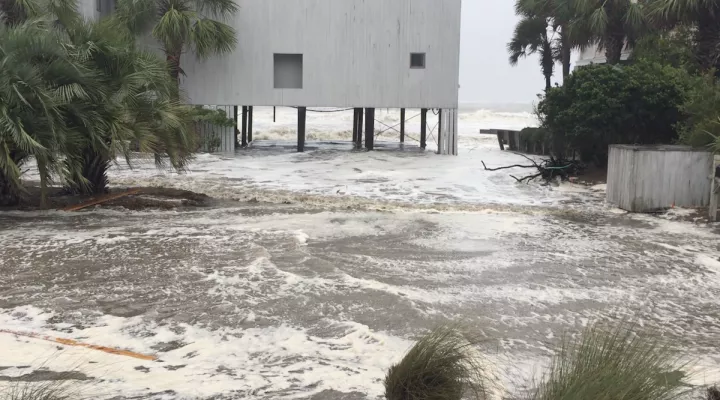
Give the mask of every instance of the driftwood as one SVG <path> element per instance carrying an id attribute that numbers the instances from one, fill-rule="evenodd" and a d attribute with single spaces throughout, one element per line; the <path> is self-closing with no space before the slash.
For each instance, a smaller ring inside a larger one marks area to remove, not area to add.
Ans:
<path id="1" fill-rule="evenodd" d="M 123 197 L 140 193 L 140 189 L 131 189 L 124 192 L 117 193 L 111 194 L 98 198 L 93 198 L 86 202 L 76 205 L 66 207 L 61 210 L 70 212 L 74 211 L 78 211 L 88 207 L 100 204 Z"/>
<path id="2" fill-rule="evenodd" d="M 576 160 L 557 159 L 551 156 L 549 159 L 542 159 L 539 163 L 523 154 L 512 152 L 523 157 L 530 161 L 533 165 L 525 165 L 517 164 L 494 168 L 488 168 L 485 163 L 481 161 L 486 171 L 495 171 L 514 168 L 533 168 L 537 170 L 537 173 L 522 177 L 510 176 L 520 183 L 524 182 L 528 183 L 538 178 L 541 178 L 548 182 L 559 177 L 563 180 L 569 180 L 570 176 L 578 173 L 584 169 L 584 165 Z"/>

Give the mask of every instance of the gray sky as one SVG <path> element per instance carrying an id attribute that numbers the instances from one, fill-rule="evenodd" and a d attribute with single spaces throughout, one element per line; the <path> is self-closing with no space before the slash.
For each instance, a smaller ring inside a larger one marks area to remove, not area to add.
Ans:
<path id="1" fill-rule="evenodd" d="M 460 76 L 460 101 L 466 103 L 470 102 L 483 103 L 530 103 L 537 100 L 536 94 L 540 93 L 544 86 L 544 79 L 541 73 L 537 57 L 522 59 L 516 67 L 509 66 L 506 45 L 512 35 L 517 18 L 514 14 L 514 0 L 463 0 Z M 559 77 L 556 71 L 553 81 Z"/>

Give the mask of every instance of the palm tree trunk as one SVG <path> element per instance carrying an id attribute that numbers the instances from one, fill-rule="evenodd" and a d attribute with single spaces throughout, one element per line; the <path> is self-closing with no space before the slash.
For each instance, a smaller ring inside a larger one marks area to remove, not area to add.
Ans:
<path id="1" fill-rule="evenodd" d="M 89 184 L 89 188 L 79 191 L 83 194 L 102 194 L 108 192 L 108 181 L 107 172 L 110 166 L 110 161 L 103 155 L 89 147 L 83 150 L 83 164 L 82 173 L 84 178 L 88 180 Z"/>
<path id="2" fill-rule="evenodd" d="M 622 52 L 625 43 L 624 39 L 624 35 L 609 35 L 605 40 L 605 50 L 606 60 L 607 64 L 612 65 L 617 65 L 621 60 Z"/>
<path id="3" fill-rule="evenodd" d="M 720 7 L 714 5 L 714 10 L 701 13 L 697 23 L 697 29 L 695 34 L 696 52 L 696 57 L 699 65 L 702 70 L 706 71 L 720 64 L 720 55 L 718 52 L 717 40 L 720 36 Z"/>
<path id="4" fill-rule="evenodd" d="M 545 90 L 547 91 L 552 88 L 551 79 L 551 75 L 550 75 L 546 73 L 545 76 L 545 81 L 546 85 L 545 86 Z"/>
<path id="5" fill-rule="evenodd" d="M 171 51 L 166 51 L 166 58 L 170 71 L 171 76 L 176 82 L 179 87 L 179 78 L 181 70 L 180 63 L 181 55 L 181 51 L 173 50 L 169 50 Z"/>
<path id="6" fill-rule="evenodd" d="M 566 34 L 561 34 L 561 59 L 563 71 L 563 78 L 566 79 L 570 75 L 571 63 L 571 50 L 572 52 L 570 41 Z"/>
<path id="7" fill-rule="evenodd" d="M 0 170 L 0 207 L 11 206 L 16 206 L 19 202 L 19 196 L 16 189 L 9 178 Z"/>

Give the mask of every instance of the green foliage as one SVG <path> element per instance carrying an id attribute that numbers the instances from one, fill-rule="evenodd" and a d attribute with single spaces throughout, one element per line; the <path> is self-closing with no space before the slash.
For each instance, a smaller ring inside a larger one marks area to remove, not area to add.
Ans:
<path id="1" fill-rule="evenodd" d="M 533 400 L 674 400 L 687 395 L 683 389 L 686 385 L 684 379 L 683 366 L 667 344 L 654 337 L 634 333 L 631 329 L 622 325 L 606 331 L 597 324 L 586 329 L 579 338 L 565 340 L 553 359 L 550 367 L 535 391 Z"/>
<path id="2" fill-rule="evenodd" d="M 182 71 L 180 67 L 182 54 L 190 49 L 198 57 L 203 60 L 214 54 L 224 54 L 232 51 L 237 43 L 236 33 L 234 29 L 223 21 L 232 17 L 238 10 L 238 6 L 234 0 L 177 0 L 173 1 L 153 0 L 117 0 L 116 18 L 122 21 L 127 28 L 139 35 L 150 33 L 160 43 L 169 63 L 171 75 L 177 80 Z"/>
<path id="3" fill-rule="evenodd" d="M 720 152 L 720 85 L 712 72 L 688 78 L 689 88 L 686 102 L 682 105 L 682 110 L 688 118 L 679 125 L 681 143 L 698 147 L 707 146 L 713 148 L 715 152 Z"/>
<path id="4" fill-rule="evenodd" d="M 523 128 L 520 133 L 520 141 L 519 146 L 520 150 L 526 153 L 537 154 L 545 154 L 551 149 L 551 138 L 549 132 L 543 128 Z"/>
<path id="5" fill-rule="evenodd" d="M 697 73 L 699 68 L 697 61 L 693 53 L 693 30 L 685 26 L 679 26 L 669 31 L 659 31 L 648 34 L 639 39 L 635 45 L 631 59 L 633 62 L 648 62 L 661 64 L 683 69 L 690 73 Z"/>
<path id="6" fill-rule="evenodd" d="M 472 341 L 456 328 L 444 326 L 436 329 L 416 343 L 399 363 L 390 368 L 385 379 L 385 399 L 390 400 L 459 400 L 467 396 L 484 400 L 489 389 L 484 362 L 477 355 Z"/>
<path id="7" fill-rule="evenodd" d="M 10 23 L 0 25 L 0 62 L 4 66 L 0 72 L 0 199 L 3 204 L 16 203 L 21 190 L 20 179 L 20 165 L 33 157 L 37 163 L 43 192 L 54 176 L 63 178 L 66 185 L 80 192 L 96 192 L 105 190 L 107 182 L 106 170 L 117 155 L 123 155 L 129 164 L 131 142 L 142 151 L 154 153 L 159 164 L 169 162 L 174 168 L 181 169 L 189 159 L 194 145 L 194 137 L 191 133 L 190 109 L 179 102 L 176 83 L 168 75 L 166 62 L 153 54 L 136 49 L 134 37 L 117 22 L 111 19 L 96 24 L 85 24 L 79 16 L 57 5 L 74 3 L 69 0 L 38 1 L 24 0 L 15 4 L 15 19 Z M 33 19 L 21 20 L 35 14 L 39 10 L 60 10 L 53 14 L 44 14 Z M 69 24 L 56 24 L 60 14 Z"/>
<path id="8" fill-rule="evenodd" d="M 195 122 L 205 122 L 218 127 L 234 127 L 235 123 L 234 119 L 227 116 L 226 112 L 221 109 L 216 109 L 199 106 L 195 106 L 192 110 L 192 120 Z"/>
<path id="9" fill-rule="evenodd" d="M 543 125 L 550 133 L 556 155 L 563 158 L 565 147 L 578 151 L 583 161 L 603 165 L 607 162 L 608 144 L 640 144 L 671 143 L 677 139 L 676 125 L 684 120 L 682 107 L 686 97 L 687 77 L 686 72 L 667 66 L 662 66 L 655 63 L 639 63 L 624 67 L 605 65 L 595 65 L 578 68 L 561 87 L 551 89 L 537 107 Z"/>

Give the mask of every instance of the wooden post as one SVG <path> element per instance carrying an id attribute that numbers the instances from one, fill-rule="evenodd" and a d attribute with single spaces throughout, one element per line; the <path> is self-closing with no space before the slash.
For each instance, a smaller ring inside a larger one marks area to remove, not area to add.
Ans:
<path id="1" fill-rule="evenodd" d="M 297 152 L 304 152 L 305 140 L 306 116 L 306 107 L 298 107 L 298 139 Z"/>
<path id="2" fill-rule="evenodd" d="M 276 120 L 276 108 L 277 107 L 273 106 L 273 121 L 275 124 Z"/>
<path id="3" fill-rule="evenodd" d="M 401 124 L 400 125 L 400 143 L 404 143 L 405 139 L 405 127 L 406 109 L 402 108 L 400 111 Z"/>
<path id="4" fill-rule="evenodd" d="M 238 106 L 234 106 L 233 109 L 234 128 L 235 136 L 235 140 L 236 146 L 240 146 L 241 145 L 240 138 L 240 131 L 238 127 L 239 117 L 239 113 Z"/>
<path id="5" fill-rule="evenodd" d="M 374 116 L 375 116 L 375 108 L 367 108 L 365 118 L 366 125 L 365 129 L 365 146 L 367 150 L 374 150 L 374 137 L 375 131 L 374 126 L 375 120 Z"/>
<path id="6" fill-rule="evenodd" d="M 420 147 L 423 149 L 427 148 L 426 147 L 427 125 L 427 114 L 428 110 L 424 108 L 422 109 L 421 110 L 421 126 L 420 143 Z"/>
<path id="7" fill-rule="evenodd" d="M 504 151 L 505 149 L 503 139 L 504 134 L 500 131 L 498 131 L 496 135 L 497 135 L 498 143 L 499 141 L 500 150 Z"/>
<path id="8" fill-rule="evenodd" d="M 363 127 L 364 117 L 364 112 L 363 108 L 359 108 L 358 111 L 357 129 L 358 129 L 357 137 L 356 142 L 356 148 L 358 149 L 362 148 Z"/>
<path id="9" fill-rule="evenodd" d="M 248 109 L 248 142 L 251 143 L 253 142 L 253 106 L 249 106 Z"/>
<path id="10" fill-rule="evenodd" d="M 352 141 L 354 146 L 355 144 L 356 142 L 357 144 L 358 126 L 358 119 L 359 115 L 358 108 L 354 108 L 353 123 L 353 132 Z"/>
<path id="11" fill-rule="evenodd" d="M 714 158 L 713 169 L 711 175 L 711 193 L 709 209 L 709 217 L 710 221 L 717 221 L 717 217 L 720 204 L 720 155 L 716 155 Z"/>
<path id="12" fill-rule="evenodd" d="M 247 128 L 247 121 L 248 113 L 247 106 L 242 106 L 242 116 L 241 131 L 242 139 L 241 143 L 242 147 L 246 147 L 248 145 Z"/>
<path id="13" fill-rule="evenodd" d="M 437 154 L 442 154 L 443 143 L 442 142 L 442 109 L 439 109 L 438 114 L 438 124 L 437 139 L 437 143 L 438 147 Z"/>

